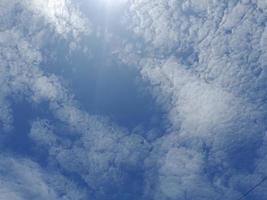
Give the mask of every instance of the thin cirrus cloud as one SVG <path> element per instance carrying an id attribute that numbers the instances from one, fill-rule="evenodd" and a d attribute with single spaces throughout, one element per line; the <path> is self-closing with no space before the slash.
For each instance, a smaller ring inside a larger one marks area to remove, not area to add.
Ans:
<path id="1" fill-rule="evenodd" d="M 141 75 L 150 85 L 151 93 L 166 112 L 166 118 L 169 124 L 164 133 L 152 140 L 146 141 L 146 135 L 133 133 L 102 116 L 92 116 L 81 108 L 67 87 L 62 83 L 62 79 L 54 74 L 49 74 L 42 70 L 41 65 L 44 55 L 42 49 L 46 42 L 48 33 L 53 33 L 52 37 L 65 39 L 71 48 L 78 47 L 82 38 L 86 37 L 92 33 L 94 28 L 73 3 L 67 0 L 53 1 L 4 1 L 0 3 L 1 16 L 0 23 L 0 59 L 1 65 L 0 72 L 0 112 L 1 132 L 7 134 L 16 126 L 13 121 L 14 112 L 10 99 L 19 97 L 37 106 L 47 103 L 47 108 L 54 118 L 39 118 L 32 120 L 30 130 L 27 136 L 31 142 L 33 154 L 23 159 L 11 153 L 1 154 L 0 173 L 0 198 L 7 199 L 151 199 L 157 200 L 174 199 L 237 199 L 243 195 L 266 175 L 266 128 L 267 120 L 266 89 L 267 80 L 266 67 L 266 43 L 267 39 L 266 22 L 266 1 L 193 1 L 181 0 L 128 1 L 124 15 L 122 16 L 120 29 L 131 33 L 133 37 L 129 39 L 124 34 L 120 35 L 111 32 L 110 36 L 115 40 L 104 41 L 113 44 L 113 57 L 138 69 Z M 262 183 L 255 191 L 250 193 L 250 198 L 261 200 L 267 199 L 266 183 Z M 34 157 L 37 153 L 45 157 L 45 162 L 39 162 Z"/>

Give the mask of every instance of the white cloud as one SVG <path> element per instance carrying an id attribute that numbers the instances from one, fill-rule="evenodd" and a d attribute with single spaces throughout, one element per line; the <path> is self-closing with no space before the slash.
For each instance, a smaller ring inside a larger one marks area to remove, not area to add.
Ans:
<path id="1" fill-rule="evenodd" d="M 63 90 L 64 90 L 60 84 L 58 82 L 57 78 L 54 76 L 47 77 L 42 75 L 40 77 L 36 77 L 36 78 L 33 83 L 32 88 L 34 94 L 33 98 L 37 101 L 44 100 L 42 99 L 49 100 L 56 100 L 61 98 L 62 89 Z"/>
<path id="2" fill-rule="evenodd" d="M 135 170 L 142 169 L 142 163 L 148 152 L 149 146 L 141 136 L 131 134 L 112 123 L 100 117 L 91 116 L 87 113 L 80 109 L 70 92 L 62 84 L 61 80 L 54 75 L 45 74 L 38 66 L 42 60 L 42 56 L 39 50 L 40 45 L 32 44 L 33 38 L 29 39 L 27 33 L 26 35 L 18 29 L 2 31 L 1 46 L 3 46 L 1 54 L 1 61 L 4 71 L 1 75 L 1 80 L 7 92 L 1 94 L 5 98 L 10 98 L 18 97 L 38 105 L 43 102 L 47 102 L 49 106 L 50 111 L 58 121 L 56 127 L 47 120 L 37 120 L 33 122 L 29 136 L 41 151 L 47 151 L 48 155 L 48 161 L 47 165 L 54 171 L 61 170 L 55 175 L 63 177 L 62 172 L 73 174 L 83 181 L 88 192 L 97 191 L 95 195 L 99 198 L 106 197 L 110 194 L 109 190 L 111 185 L 117 192 L 114 196 L 119 196 L 125 182 L 130 176 L 130 171 Z M 53 190 L 59 190 L 66 194 L 66 189 L 62 189 L 61 185 L 58 186 L 49 182 L 49 186 L 46 185 L 47 181 L 43 181 L 41 177 L 37 181 L 45 185 L 43 186 L 52 190 L 52 194 L 45 191 L 43 199 L 58 199 L 57 195 L 58 191 L 53 192 Z M 26 188 L 21 188 L 21 193 L 11 193 L 21 199 L 30 198 L 35 198 L 30 195 L 37 195 L 40 188 L 36 188 L 36 194 Z M 10 184 L 5 182 L 3 187 L 8 187 L 8 191 L 16 190 L 16 186 L 12 185 L 14 181 L 14 177 L 10 177 Z M 48 15 L 49 23 L 60 20 L 53 17 L 55 13 L 45 13 L 49 11 L 45 9 L 43 15 Z M 65 199 L 78 199 L 80 198 L 71 196 Z M 78 183 L 74 181 L 73 186 L 79 187 Z M 58 128 L 63 126 L 67 127 L 66 130 Z M 50 2 L 52 7 L 56 5 Z M 37 170 L 37 176 L 41 176 Z M 69 190 L 71 194 L 76 192 Z M 20 196 L 25 194 L 31 196 Z M 69 182 L 69 178 L 64 177 Z M 21 175 L 25 174 L 22 170 Z M 59 27 L 61 32 L 61 24 Z"/>
<path id="3" fill-rule="evenodd" d="M 0 8 L 3 14 L 0 20 L 0 71 L 1 90 L 0 99 L 1 124 L 8 127 L 12 120 L 11 110 L 6 98 L 20 96 L 37 105 L 44 101 L 48 102 L 51 113 L 67 128 L 66 132 L 47 120 L 37 120 L 33 122 L 30 134 L 31 139 L 49 153 L 49 165 L 53 170 L 56 165 L 61 170 L 79 177 L 85 184 L 89 191 L 95 191 L 98 199 L 110 195 L 107 184 L 112 184 L 119 196 L 122 191 L 125 180 L 130 178 L 130 171 L 134 169 L 145 170 L 145 197 L 156 199 L 209 199 L 238 197 L 255 181 L 265 173 L 266 162 L 264 145 L 257 146 L 266 136 L 266 72 L 265 67 L 266 47 L 266 31 L 263 25 L 265 12 L 261 12 L 248 1 L 161 1 L 133 1 L 128 13 L 128 29 L 145 40 L 145 45 L 131 44 L 126 38 L 127 47 L 125 55 L 131 55 L 127 58 L 139 64 L 140 71 L 146 80 L 150 81 L 153 93 L 168 113 L 168 118 L 172 125 L 171 130 L 152 144 L 147 144 L 143 137 L 133 134 L 100 117 L 94 117 L 81 110 L 70 93 L 56 76 L 45 74 L 38 66 L 42 59 L 39 49 L 44 41 L 46 31 L 36 31 L 41 28 L 37 22 L 53 27 L 57 33 L 65 38 L 70 34 L 77 40 L 80 34 L 87 31 L 86 26 L 78 10 L 73 9 L 69 1 L 42 1 L 35 0 L 18 4 L 17 1 L 1 1 Z M 71 192 L 65 195 L 65 199 L 77 199 L 76 183 L 71 183 L 58 172 L 55 176 L 63 182 L 53 184 L 54 177 L 43 178 L 48 173 L 31 161 L 26 160 L 20 161 L 2 156 L 0 167 L 5 172 L 10 172 L 7 167 L 10 163 L 15 166 L 10 173 L 2 177 L 1 188 L 3 198 L 21 199 L 39 197 L 45 199 L 55 199 L 59 193 Z M 246 164 L 257 162 L 258 165 L 249 171 L 246 166 L 240 166 L 239 159 L 240 154 L 247 159 Z M 22 10 L 21 18 L 12 16 L 7 13 L 14 13 L 18 8 Z M 19 20 L 34 24 L 24 32 L 27 24 L 19 24 Z M 261 190 L 259 199 L 265 199 L 267 193 Z M 266 4 L 258 0 L 256 5 L 263 9 Z M 21 177 L 25 186 L 15 180 L 15 176 Z M 61 187 L 68 181 L 67 191 Z M 147 53 L 142 56 L 142 48 Z M 33 189 L 26 187 L 34 184 Z M 243 152 L 244 148 L 250 152 Z"/>
<path id="4" fill-rule="evenodd" d="M 196 136 L 204 136 L 206 137 L 221 132 L 220 130 L 232 123 L 239 118 L 245 118 L 248 113 L 252 114 L 252 106 L 241 99 L 236 97 L 222 88 L 207 82 L 205 79 L 199 77 L 197 73 L 180 64 L 173 58 L 172 58 L 164 62 L 147 62 L 146 66 L 144 66 L 141 72 L 154 86 L 154 94 L 159 98 L 159 103 L 166 104 L 166 108 L 169 113 L 169 118 L 172 123 L 177 129 L 181 128 L 181 131 L 187 134 L 192 134 Z"/>
<path id="5" fill-rule="evenodd" d="M 9 106 L 8 102 L 2 99 L 0 101 L 0 114 L 1 112 L 0 119 L 0 129 L 3 129 L 5 131 L 10 131 L 8 130 L 12 129 L 12 124 L 13 118 L 11 112 L 11 110 Z"/>
<path id="6" fill-rule="evenodd" d="M 140 48 L 138 42 L 124 41 L 124 46 L 118 56 L 123 62 L 136 64 L 144 78 L 150 82 L 153 94 L 168 113 L 168 118 L 172 125 L 166 136 L 158 139 L 148 160 L 149 166 L 155 165 L 153 173 L 147 172 L 148 182 L 147 193 L 156 194 L 155 199 L 194 199 L 237 198 L 254 184 L 246 182 L 242 184 L 242 178 L 256 182 L 266 173 L 259 173 L 254 165 L 257 154 L 266 131 L 266 83 L 266 47 L 265 42 L 266 10 L 264 1 L 156 1 L 132 1 L 132 5 L 126 15 L 126 21 L 128 30 L 145 41 Z M 200 156 L 196 165 L 200 171 L 184 167 L 191 165 L 196 155 Z M 181 181 L 179 178 L 187 172 L 193 176 L 189 185 L 186 184 L 187 179 Z M 184 164 L 180 159 L 191 153 L 193 154 Z M 257 199 L 266 199 L 266 193 L 262 192 L 263 196 L 252 194 Z M 162 158 L 169 161 L 170 165 L 162 162 Z M 166 174 L 162 174 L 162 169 L 168 168 Z M 200 183 L 206 188 L 199 187 L 193 188 Z M 263 155 L 258 159 L 265 163 Z M 172 165 L 177 170 L 172 174 Z M 193 197 L 192 191 L 200 196 Z M 175 160 L 179 160 L 179 164 L 175 164 Z M 186 188 L 188 196 L 185 195 Z M 179 177 L 174 176 L 180 173 Z M 238 187 L 237 183 L 242 186 Z"/>
<path id="7" fill-rule="evenodd" d="M 37 102 L 43 100 L 54 100 L 66 97 L 59 97 L 62 93 L 63 88 L 57 84 L 58 80 L 55 76 L 45 77 L 42 71 L 38 69 L 38 65 L 42 62 L 42 57 L 40 49 L 44 46 L 49 34 L 49 40 L 58 36 L 53 33 L 53 29 L 57 32 L 59 36 L 69 40 L 77 46 L 80 38 L 90 32 L 89 23 L 73 5 L 70 1 L 40 1 L 36 0 L 28 1 L 7 1 L 5 0 L 0 3 L 1 16 L 0 25 L 0 38 L 1 54 L 0 58 L 1 72 L 1 92 L 0 96 L 1 102 L 1 127 L 7 129 L 11 126 L 12 118 L 10 109 L 6 97 L 22 94 L 29 97 L 33 93 L 32 99 Z"/>
<path id="8" fill-rule="evenodd" d="M 42 145 L 47 145 L 51 146 L 55 144 L 57 139 L 54 135 L 53 131 L 53 127 L 50 125 L 48 120 L 37 120 L 32 123 L 31 130 L 29 135 L 37 144 Z"/>
<path id="9" fill-rule="evenodd" d="M 100 121 L 102 118 L 96 119 L 91 118 L 89 121 L 85 120 L 77 123 L 86 123 L 87 130 L 80 130 L 80 136 L 76 134 L 75 139 L 69 139 L 68 135 L 61 133 L 57 134 L 56 129 L 43 120 L 34 122 L 32 126 L 30 137 L 48 151 L 49 157 L 51 164 L 59 167 L 65 171 L 76 174 L 79 177 L 86 183 L 89 191 L 93 190 L 97 198 L 101 198 L 101 194 L 105 198 L 110 195 L 108 191 L 111 186 L 111 183 L 115 191 L 119 192 L 123 185 L 126 179 L 130 178 L 128 170 L 136 169 L 141 169 L 143 161 L 148 154 L 149 146 L 142 137 L 135 135 L 131 135 L 113 124 L 108 125 L 106 121 Z M 112 195 L 117 196 L 122 195 L 118 193 Z"/>
<path id="10" fill-rule="evenodd" d="M 77 191 L 76 194 L 78 196 L 69 196 L 76 193 L 72 190 L 78 189 L 76 187 L 71 188 L 71 183 L 63 179 L 59 176 L 52 173 L 48 173 L 43 170 L 35 163 L 31 161 L 26 159 L 14 158 L 8 155 L 1 155 L 0 168 L 1 173 L 0 176 L 1 180 L 0 181 L 0 199 L 18 200 L 31 199 L 52 199 L 50 200 L 57 199 L 81 199 L 82 191 Z M 62 195 L 60 190 L 64 191 Z M 79 196 L 78 192 L 81 194 Z"/>
<path id="11" fill-rule="evenodd" d="M 38 16 L 39 15 L 45 18 L 48 22 L 48 24 L 50 24 L 55 27 L 56 31 L 60 34 L 62 34 L 65 38 L 70 32 L 75 37 L 73 38 L 78 39 L 79 35 L 87 32 L 91 30 L 90 29 L 88 22 L 81 15 L 81 14 L 78 9 L 74 8 L 74 5 L 68 0 L 50 0 L 46 1 L 38 0 L 33 0 L 29 1 L 26 1 L 27 8 L 31 10 L 34 14 Z"/>
<path id="12" fill-rule="evenodd" d="M 189 47 L 198 41 L 198 36 L 201 34 L 199 29 L 206 30 L 204 18 L 207 18 L 207 13 L 211 5 L 208 1 L 203 0 L 199 1 L 176 0 L 163 1 L 165 0 L 143 1 L 139 0 L 137 1 L 133 1 L 126 15 L 128 17 L 126 21 L 128 27 L 138 36 L 142 37 L 147 42 L 147 46 L 152 45 L 151 50 L 155 49 L 160 50 L 161 54 L 169 53 L 173 50 L 178 49 L 182 51 Z"/>
<path id="13" fill-rule="evenodd" d="M 60 169 L 69 173 L 74 173 L 85 182 L 89 191 L 98 190 L 99 199 L 102 195 L 106 196 L 109 189 L 108 185 L 113 184 L 113 186 L 118 192 L 116 195 L 120 195 L 120 189 L 129 175 L 127 170 L 142 168 L 142 163 L 148 151 L 149 147 L 141 136 L 131 135 L 125 130 L 123 130 L 110 122 L 99 117 L 93 117 L 80 109 L 67 89 L 63 87 L 59 79 L 55 76 L 45 75 L 35 64 L 39 62 L 39 56 L 38 51 L 33 48 L 16 32 L 8 32 L 8 40 L 2 42 L 7 46 L 2 55 L 7 55 L 10 60 L 2 58 L 5 61 L 9 61 L 11 65 L 4 65 L 5 73 L 1 74 L 2 75 L 7 92 L 3 98 L 17 96 L 30 102 L 38 105 L 42 102 L 48 102 L 50 111 L 58 121 L 68 127 L 65 133 L 61 130 L 50 125 L 48 121 L 37 121 L 33 122 L 31 131 L 29 135 L 36 144 L 39 144 L 42 149 L 47 151 L 49 155 L 48 164 L 52 166 L 56 164 Z M 45 197 L 40 196 L 40 198 L 49 199 L 56 199 L 56 197 Z M 25 191 L 29 195 L 38 195 L 30 191 Z M 12 185 L 8 188 L 13 191 L 15 186 Z M 125 168 L 125 174 L 122 174 L 121 168 Z M 15 177 L 10 177 L 12 182 Z M 13 42 L 9 42 L 10 38 Z M 20 198 L 28 198 L 27 196 Z M 23 191 L 27 189 L 22 188 Z M 19 196 L 19 194 L 13 194 Z"/>
<path id="14" fill-rule="evenodd" d="M 67 0 L 53 1 L 55 0 L 44 1 L 38 0 L 22 1 L 14 0 L 10 1 L 4 0 L 0 4 L 1 15 L 0 26 L 0 30 L 3 31 L 11 30 L 18 33 L 34 47 L 38 49 L 43 47 L 48 41 L 55 39 L 59 40 L 61 38 L 67 39 L 69 44 L 71 48 L 82 46 L 78 44 L 82 37 L 86 36 L 91 33 L 91 26 L 89 20 L 83 16 L 79 10 L 75 6 L 71 1 Z"/>
<path id="15" fill-rule="evenodd" d="M 267 6 L 267 5 L 266 1 L 262 0 L 257 0 L 257 2 L 256 0 L 257 4 L 259 7 L 260 8 L 264 10 L 266 10 Z"/>

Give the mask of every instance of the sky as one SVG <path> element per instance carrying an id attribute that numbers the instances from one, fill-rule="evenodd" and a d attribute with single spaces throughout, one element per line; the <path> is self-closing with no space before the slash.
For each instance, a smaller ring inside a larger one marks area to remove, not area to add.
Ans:
<path id="1" fill-rule="evenodd" d="M 222 200 L 267 200 L 267 1 L 263 0 L 0 0 L 0 200 Z"/>

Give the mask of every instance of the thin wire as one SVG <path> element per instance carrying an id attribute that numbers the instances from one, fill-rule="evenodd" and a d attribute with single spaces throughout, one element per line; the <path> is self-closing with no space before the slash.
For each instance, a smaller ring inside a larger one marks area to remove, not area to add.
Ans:
<path id="1" fill-rule="evenodd" d="M 251 188 L 244 194 L 239 198 L 236 200 L 241 200 L 245 198 L 247 196 L 252 192 L 266 181 L 267 181 L 267 176 L 266 176 L 254 186 Z M 228 150 L 234 148 L 235 146 L 231 144 L 229 145 L 228 146 L 224 148 L 220 148 L 218 149 L 214 152 L 211 153 L 213 154 L 219 153 L 218 151 L 224 150 Z M 257 168 L 259 164 L 260 163 L 258 163 L 255 168 Z M 241 153 L 240 151 L 239 153 Z"/>
<path id="2" fill-rule="evenodd" d="M 251 188 L 244 194 L 239 198 L 236 200 L 241 200 L 245 198 L 247 196 L 252 192 L 266 181 L 267 181 L 267 176 L 266 176 L 254 186 Z M 237 146 L 233 145 L 233 143 L 229 145 L 228 146 L 216 149 L 214 150 L 216 151 L 210 152 L 210 153 L 214 155 L 215 154 L 219 153 L 221 151 L 229 150 L 230 148 L 230 150 L 236 147 Z M 260 163 L 257 163 L 255 168 L 257 168 L 259 164 Z M 240 152 L 242 151 L 238 152 L 238 153 L 242 153 Z"/>
<path id="3" fill-rule="evenodd" d="M 253 191 L 267 180 L 267 176 L 265 177 L 259 182 L 254 186 L 251 188 L 244 194 L 238 199 L 236 200 L 241 200 L 245 198 L 247 196 Z"/>

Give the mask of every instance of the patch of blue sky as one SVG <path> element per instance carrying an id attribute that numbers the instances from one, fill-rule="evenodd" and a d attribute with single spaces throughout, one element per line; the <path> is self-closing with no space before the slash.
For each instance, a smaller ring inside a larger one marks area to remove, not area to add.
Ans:
<path id="1" fill-rule="evenodd" d="M 160 105 L 157 104 L 155 99 L 148 89 L 149 85 L 146 81 L 142 79 L 140 72 L 133 66 L 127 65 L 121 62 L 112 55 L 112 48 L 100 38 L 91 35 L 86 42 L 90 53 L 79 51 L 70 54 L 67 45 L 64 41 L 60 41 L 44 51 L 52 50 L 54 59 L 45 59 L 41 65 L 45 72 L 55 74 L 62 78 L 69 88 L 82 108 L 86 110 L 89 114 L 98 115 L 102 115 L 108 117 L 117 124 L 130 130 L 137 128 L 144 133 L 152 129 L 160 131 L 163 131 L 166 124 L 164 112 Z"/>

